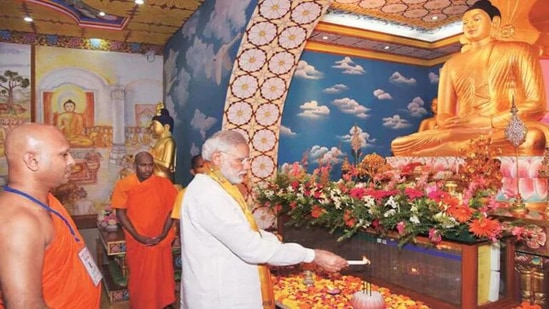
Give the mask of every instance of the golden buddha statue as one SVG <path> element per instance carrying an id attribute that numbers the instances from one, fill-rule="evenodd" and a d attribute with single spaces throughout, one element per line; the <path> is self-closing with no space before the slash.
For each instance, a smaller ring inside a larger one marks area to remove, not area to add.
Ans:
<path id="1" fill-rule="evenodd" d="M 157 114 L 152 118 L 152 122 L 150 127 L 153 137 L 157 140 L 152 148 L 150 152 L 154 159 L 154 171 L 155 175 L 173 180 L 173 174 L 175 171 L 175 156 L 176 144 L 172 135 L 174 122 L 173 118 L 169 115 L 169 111 L 163 107 L 157 109 Z"/>
<path id="2" fill-rule="evenodd" d="M 436 120 L 438 105 L 438 100 L 437 98 L 433 98 L 431 106 L 431 109 L 433 113 L 433 117 L 427 118 L 423 120 L 420 124 L 418 131 L 419 132 L 427 130 L 437 129 L 438 128 L 437 123 L 437 118 Z"/>
<path id="3" fill-rule="evenodd" d="M 541 66 L 539 60 L 539 50 L 526 42 L 497 40 L 501 19 L 501 12 L 487 0 L 480 0 L 467 9 L 462 19 L 465 38 L 470 44 L 459 53 L 447 61 L 441 70 L 438 94 L 438 112 L 436 116 L 437 128 L 396 138 L 391 145 L 394 156 L 459 156 L 461 148 L 465 150 L 470 140 L 484 134 L 492 140 L 491 148 L 495 150 L 499 149 L 502 155 L 542 155 L 549 135 L 547 127 L 540 121 L 546 113 L 546 100 Z M 518 115 L 528 129 L 525 141 L 516 148 L 506 139 L 504 131 L 512 116 L 511 109 L 514 101 L 518 109 Z"/>

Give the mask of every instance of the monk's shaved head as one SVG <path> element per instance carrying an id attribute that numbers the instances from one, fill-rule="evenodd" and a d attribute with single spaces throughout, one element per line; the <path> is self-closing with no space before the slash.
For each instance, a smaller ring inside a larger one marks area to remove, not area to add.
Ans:
<path id="1" fill-rule="evenodd" d="M 148 152 L 140 152 L 136 154 L 135 158 L 135 162 L 136 174 L 139 180 L 143 181 L 149 178 L 153 175 L 154 163 L 154 159 L 152 155 Z"/>
<path id="2" fill-rule="evenodd" d="M 149 152 L 143 151 L 144 152 L 140 152 L 135 155 L 135 161 L 137 165 L 139 163 L 144 160 L 143 159 L 147 158 L 149 159 L 153 159 L 153 157 Z"/>
<path id="3" fill-rule="evenodd" d="M 21 183 L 27 181 L 33 178 L 37 181 L 43 179 L 42 176 L 60 176 L 56 179 L 52 179 L 51 185 L 55 185 L 62 180 L 62 177 L 74 162 L 72 158 L 63 158 L 68 154 L 69 148 L 68 142 L 61 131 L 54 126 L 50 125 L 34 123 L 26 123 L 16 127 L 7 134 L 5 145 L 5 152 L 8 164 L 9 176 L 9 182 Z M 50 166 L 53 164 L 57 166 Z"/>
<path id="4" fill-rule="evenodd" d="M 28 123 L 17 126 L 9 132 L 5 142 L 5 151 L 8 162 L 12 161 L 26 152 L 31 151 L 39 151 L 43 143 L 47 143 L 52 137 L 58 136 L 62 134 L 55 126 L 33 123 Z"/>

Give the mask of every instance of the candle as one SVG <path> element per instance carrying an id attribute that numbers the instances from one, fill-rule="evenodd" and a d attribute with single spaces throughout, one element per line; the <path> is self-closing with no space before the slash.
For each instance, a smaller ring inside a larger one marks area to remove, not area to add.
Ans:
<path id="1" fill-rule="evenodd" d="M 364 255 L 362 260 L 347 260 L 348 265 L 363 265 L 370 264 L 370 262 Z"/>
<path id="2" fill-rule="evenodd" d="M 347 260 L 347 263 L 350 265 L 366 265 L 367 263 L 365 261 L 361 260 Z"/>

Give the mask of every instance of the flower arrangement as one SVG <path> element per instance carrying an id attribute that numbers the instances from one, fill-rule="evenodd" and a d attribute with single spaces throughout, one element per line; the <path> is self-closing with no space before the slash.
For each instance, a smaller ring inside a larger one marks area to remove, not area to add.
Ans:
<path id="1" fill-rule="evenodd" d="M 115 210 L 112 209 L 110 205 L 105 205 L 104 210 L 100 211 L 97 217 L 97 221 L 98 227 L 108 231 L 116 231 L 118 228 L 118 219 L 117 219 Z"/>
<path id="2" fill-rule="evenodd" d="M 341 240 L 351 237 L 360 230 L 368 230 L 381 235 L 389 235 L 398 239 L 401 245 L 415 240 L 416 236 L 427 236 L 432 244 L 437 245 L 443 238 L 468 240 L 487 239 L 495 241 L 505 235 L 514 235 L 520 238 L 529 235 L 519 223 L 502 222 L 492 215 L 499 209 L 507 206 L 494 200 L 501 185 L 500 163 L 489 149 L 490 141 L 482 137 L 471 141 L 470 148 L 464 151 L 463 163 L 455 171 L 435 170 L 428 166 L 414 162 L 397 169 L 389 165 L 384 158 L 376 154 L 367 155 L 356 165 L 352 165 L 345 161 L 342 167 L 343 177 L 337 181 L 330 181 L 329 176 L 331 167 L 327 165 L 321 166 L 309 175 L 299 163 L 283 166 L 273 180 L 259 184 L 256 191 L 256 201 L 262 205 L 272 207 L 277 214 L 285 214 L 290 218 L 288 223 L 298 226 L 317 226 L 327 228 L 332 232 L 337 230 L 342 232 Z"/>

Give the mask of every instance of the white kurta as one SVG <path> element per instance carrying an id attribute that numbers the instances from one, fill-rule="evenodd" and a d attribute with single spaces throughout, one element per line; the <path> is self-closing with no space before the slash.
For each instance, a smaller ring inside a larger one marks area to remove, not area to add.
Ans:
<path id="1" fill-rule="evenodd" d="M 251 229 L 239 204 L 214 180 L 204 174 L 197 174 L 186 189 L 181 209 L 182 264 L 181 309 L 218 309 L 222 308 L 259 309 L 262 302 L 257 264 L 266 263 L 279 266 L 310 262 L 314 259 L 314 251 L 293 243 L 280 243 L 274 234 L 263 231 L 257 233 Z"/>

